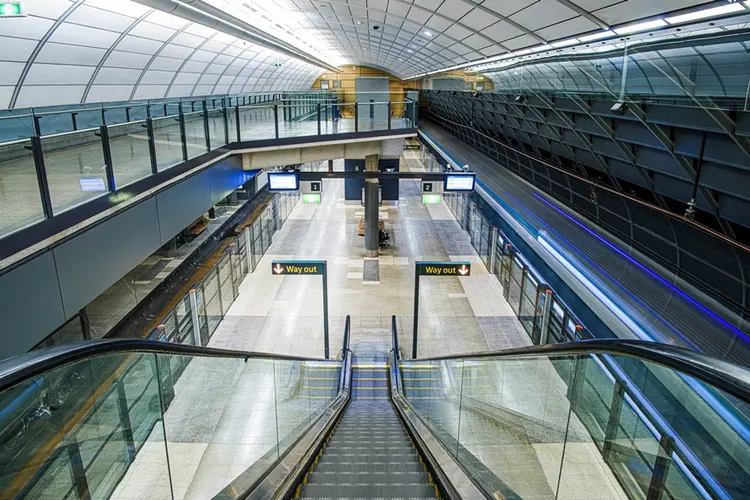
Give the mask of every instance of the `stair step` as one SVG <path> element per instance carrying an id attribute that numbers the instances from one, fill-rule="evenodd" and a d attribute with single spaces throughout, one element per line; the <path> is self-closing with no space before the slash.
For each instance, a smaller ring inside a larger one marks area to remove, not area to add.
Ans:
<path id="1" fill-rule="evenodd" d="M 436 498 L 436 492 L 434 486 L 428 483 L 418 484 L 399 484 L 389 483 L 360 485 L 362 484 L 321 483 L 304 485 L 300 494 L 306 498 L 328 498 L 332 499 L 355 498 L 417 498 L 432 499 Z"/>

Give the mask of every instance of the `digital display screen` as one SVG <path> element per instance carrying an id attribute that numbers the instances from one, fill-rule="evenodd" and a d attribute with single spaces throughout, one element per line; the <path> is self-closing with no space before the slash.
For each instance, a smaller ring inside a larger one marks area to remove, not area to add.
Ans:
<path id="1" fill-rule="evenodd" d="M 445 178 L 444 191 L 474 191 L 475 175 L 471 174 L 447 174 Z"/>
<path id="2" fill-rule="evenodd" d="M 107 191 L 107 188 L 105 184 L 104 179 L 100 178 L 80 178 L 79 182 L 82 192 L 90 192 Z"/>
<path id="3" fill-rule="evenodd" d="M 268 172 L 268 178 L 269 190 L 274 191 L 295 191 L 299 189 L 299 181 L 297 173 L 288 173 L 286 172 L 280 173 Z"/>

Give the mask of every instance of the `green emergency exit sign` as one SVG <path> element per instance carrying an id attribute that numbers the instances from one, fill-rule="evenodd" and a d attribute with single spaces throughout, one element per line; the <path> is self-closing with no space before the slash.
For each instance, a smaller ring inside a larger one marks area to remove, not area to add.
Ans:
<path id="1" fill-rule="evenodd" d="M 21 2 L 0 2 L 0 17 L 15 17 L 24 15 L 22 6 Z"/>

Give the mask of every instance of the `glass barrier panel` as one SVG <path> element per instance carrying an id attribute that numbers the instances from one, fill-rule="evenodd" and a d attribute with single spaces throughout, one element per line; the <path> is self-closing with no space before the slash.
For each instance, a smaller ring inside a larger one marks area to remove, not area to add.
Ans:
<path id="1" fill-rule="evenodd" d="M 151 174 L 151 162 L 145 121 L 108 126 L 109 141 L 116 187 L 119 188 L 146 177 Z"/>
<path id="2" fill-rule="evenodd" d="M 274 117 L 274 110 L 273 106 L 259 106 L 244 106 L 240 107 L 240 115 L 241 137 L 241 141 L 251 141 L 275 138 Z"/>
<path id="3" fill-rule="evenodd" d="M 12 110 L 4 110 L 0 112 L 0 143 L 22 140 L 32 137 L 34 134 L 34 128 L 33 119 L 30 113 L 20 112 L 17 113 Z"/>
<path id="4" fill-rule="evenodd" d="M 42 114 L 37 116 L 39 121 L 40 135 L 42 136 L 49 135 L 72 132 L 76 130 L 97 127 L 101 125 L 101 112 L 97 111 L 98 119 L 95 124 L 90 124 L 81 123 L 82 127 L 77 125 L 74 130 L 73 123 L 73 118 L 71 112 L 64 112 L 49 114 Z"/>
<path id="5" fill-rule="evenodd" d="M 615 366 L 621 368 L 628 379 L 628 388 L 634 402 L 645 400 L 659 419 L 652 419 L 660 435 L 654 439 L 661 439 L 667 434 L 676 440 L 675 448 L 689 449 L 704 470 L 699 476 L 710 475 L 725 488 L 733 498 L 742 497 L 750 481 L 750 475 L 745 465 L 750 459 L 750 445 L 743 436 L 748 427 L 749 415 L 746 404 L 690 377 L 649 362 L 618 356 L 612 356 Z M 671 477 L 674 485 L 681 488 L 684 481 L 679 478 L 677 467 Z"/>
<path id="6" fill-rule="evenodd" d="M 213 150 L 226 145 L 226 135 L 225 137 L 226 129 L 224 119 L 224 110 L 220 108 L 208 111 L 208 120 L 211 150 Z"/>
<path id="7" fill-rule="evenodd" d="M 208 326 L 209 336 L 212 336 L 216 328 L 223 318 L 220 293 L 219 288 L 219 279 L 215 267 L 208 275 L 203 284 L 204 292 L 202 296 L 205 300 L 206 314 Z"/>
<path id="8" fill-rule="evenodd" d="M 54 213 L 57 214 L 108 192 L 101 139 L 96 135 L 94 130 L 90 130 L 41 138 L 45 166 Z"/>
<path id="9" fill-rule="evenodd" d="M 0 191 L 0 207 L 4 213 L 0 220 L 0 235 L 8 234 L 44 219 L 44 215 L 38 183 L 33 155 L 29 148 L 31 147 L 31 141 L 21 141 L 10 144 L 0 145 Z"/>
<path id="10" fill-rule="evenodd" d="M 154 145 L 156 153 L 157 167 L 160 172 L 167 169 L 183 161 L 182 142 L 180 133 L 179 124 L 175 119 L 171 117 L 159 118 L 152 120 L 153 125 Z"/>
<path id="11" fill-rule="evenodd" d="M 237 120 L 238 112 L 237 108 L 233 106 L 227 110 L 227 117 L 228 133 L 229 143 L 238 142 L 238 137 Z"/>
<path id="12" fill-rule="evenodd" d="M 206 134 L 204 118 L 202 110 L 184 114 L 186 143 L 187 142 L 188 160 L 207 152 L 206 141 Z"/>
<path id="13" fill-rule="evenodd" d="M 226 315 L 234 300 L 234 290 L 231 273 L 231 263 L 228 254 L 225 254 L 218 264 L 217 269 L 220 284 L 220 288 L 222 308 L 222 316 Z"/>
<path id="14" fill-rule="evenodd" d="M 508 294 L 508 301 L 515 314 L 520 316 L 521 284 L 523 280 L 523 269 L 518 260 L 514 258 L 511 261 L 512 266 L 510 274 Z"/>
<path id="15" fill-rule="evenodd" d="M 46 373 L 0 395 L 3 400 L 9 396 L 18 404 L 15 415 L 4 414 L 3 419 L 11 418 L 23 426 L 5 437 L 0 477 L 3 498 L 115 498 L 125 486 L 128 469 L 148 454 L 150 476 L 138 477 L 138 486 L 151 494 L 150 498 L 170 498 L 167 479 L 166 455 L 161 425 L 156 425 L 161 419 L 158 389 L 151 381 L 153 373 L 153 355 L 145 354 L 109 355 L 78 362 Z M 149 451 L 144 447 L 145 434 L 162 446 Z M 7 430 L 13 428 L 13 421 L 6 420 L 2 426 Z"/>

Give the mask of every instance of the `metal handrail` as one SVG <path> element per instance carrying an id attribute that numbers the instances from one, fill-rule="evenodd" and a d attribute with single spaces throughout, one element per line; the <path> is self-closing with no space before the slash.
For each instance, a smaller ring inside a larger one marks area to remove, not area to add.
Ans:
<path id="1" fill-rule="evenodd" d="M 634 358 L 651 362 L 682 373 L 712 386 L 745 402 L 750 402 L 750 369 L 710 356 L 680 347 L 661 343 L 638 340 L 603 339 L 581 341 L 515 348 L 504 350 L 426 358 L 418 359 L 424 362 L 466 359 L 542 357 L 551 357 L 577 355 L 604 354 Z"/>
<path id="2" fill-rule="evenodd" d="M 171 343 L 139 339 L 124 339 L 122 340 L 101 340 L 83 341 L 46 349 L 42 349 L 8 359 L 0 363 L 0 392 L 47 372 L 80 361 L 99 356 L 115 354 L 146 353 L 166 355 L 183 355 L 203 357 L 215 357 L 240 359 L 261 358 L 278 360 L 328 362 L 322 358 L 305 357 L 248 351 L 232 350 Z"/>

